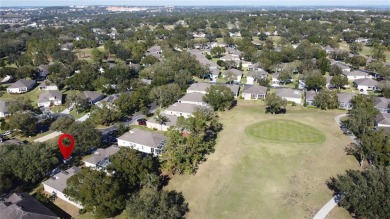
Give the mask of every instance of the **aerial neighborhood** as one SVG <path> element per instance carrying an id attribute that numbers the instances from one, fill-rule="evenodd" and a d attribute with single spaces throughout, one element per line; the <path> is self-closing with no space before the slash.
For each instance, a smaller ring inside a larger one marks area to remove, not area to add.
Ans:
<path id="1" fill-rule="evenodd" d="M 107 6 L 66 6 L 33 8 L 5 7 L 0 7 L 0 218 L 241 218 L 328 218 L 390 218 L 389 194 L 390 188 L 390 18 L 389 9 L 358 7 L 281 8 L 157 6 L 153 7 Z M 69 141 L 59 137 L 67 134 L 74 138 L 74 146 L 69 158 L 62 156 L 59 149 L 63 143 L 69 147 Z"/>

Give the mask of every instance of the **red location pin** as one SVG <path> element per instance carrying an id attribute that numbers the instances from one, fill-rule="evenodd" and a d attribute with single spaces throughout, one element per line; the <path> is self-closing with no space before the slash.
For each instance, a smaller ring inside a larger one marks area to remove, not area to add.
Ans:
<path id="1" fill-rule="evenodd" d="M 74 137 L 72 135 L 68 134 L 63 134 L 59 137 L 58 142 L 59 148 L 61 152 L 65 159 L 68 159 L 70 156 L 73 150 L 75 143 Z M 64 138 L 68 138 L 70 141 L 70 145 L 64 145 L 62 141 L 63 141 Z"/>

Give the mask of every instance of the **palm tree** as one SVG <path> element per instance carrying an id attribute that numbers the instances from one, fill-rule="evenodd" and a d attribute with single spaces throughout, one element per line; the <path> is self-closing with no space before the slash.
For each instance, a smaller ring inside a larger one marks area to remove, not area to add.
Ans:
<path id="1" fill-rule="evenodd" d="M 155 120 L 160 124 L 160 131 L 162 131 L 162 125 L 165 125 L 169 120 L 166 116 L 162 115 L 159 113 L 155 116 Z"/>

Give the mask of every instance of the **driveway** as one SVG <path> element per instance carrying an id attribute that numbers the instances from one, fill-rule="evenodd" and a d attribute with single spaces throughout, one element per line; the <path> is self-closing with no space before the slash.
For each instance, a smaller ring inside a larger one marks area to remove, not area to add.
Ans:
<path id="1" fill-rule="evenodd" d="M 87 113 L 87 114 L 83 116 L 76 120 L 76 121 L 80 122 L 84 122 L 85 121 L 90 117 L 90 113 Z"/>
<path id="2" fill-rule="evenodd" d="M 313 218 L 314 219 L 325 219 L 329 212 L 337 205 L 336 196 L 332 198 L 330 199 L 332 200 L 327 201 L 329 202 L 325 204 L 320 210 Z"/>
<path id="3" fill-rule="evenodd" d="M 62 132 L 56 131 L 54 132 L 49 134 L 41 137 L 37 139 L 34 140 L 34 142 L 44 142 L 51 139 L 56 137 L 62 134 Z"/>

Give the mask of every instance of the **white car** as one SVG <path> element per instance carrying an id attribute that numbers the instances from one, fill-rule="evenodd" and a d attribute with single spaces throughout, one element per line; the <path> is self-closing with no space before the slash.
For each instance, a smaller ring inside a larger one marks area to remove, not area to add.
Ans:
<path id="1" fill-rule="evenodd" d="M 5 135 L 10 135 L 11 133 L 11 131 L 7 131 L 2 134 L 2 135 L 7 136 Z"/>

